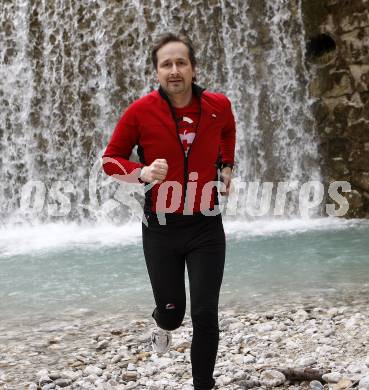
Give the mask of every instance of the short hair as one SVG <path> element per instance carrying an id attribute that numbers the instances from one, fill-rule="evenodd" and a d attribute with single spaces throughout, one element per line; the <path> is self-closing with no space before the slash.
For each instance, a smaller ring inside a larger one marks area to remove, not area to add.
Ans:
<path id="1" fill-rule="evenodd" d="M 169 32 L 159 36 L 152 49 L 151 56 L 152 62 L 155 70 L 157 70 L 158 61 L 157 58 L 157 51 L 161 48 L 168 43 L 173 42 L 180 42 L 184 44 L 188 49 L 189 53 L 189 57 L 192 67 L 195 68 L 197 61 L 196 61 L 194 48 L 192 42 L 186 35 L 182 34 L 177 35 L 173 33 Z"/>

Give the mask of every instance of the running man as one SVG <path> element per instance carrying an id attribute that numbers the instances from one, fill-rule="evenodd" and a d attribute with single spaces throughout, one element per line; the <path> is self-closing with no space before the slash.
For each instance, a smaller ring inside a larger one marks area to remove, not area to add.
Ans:
<path id="1" fill-rule="evenodd" d="M 156 323 L 151 340 L 154 353 L 164 353 L 169 350 L 172 338 L 171 332 L 181 326 L 185 313 L 186 302 L 185 279 L 185 265 L 188 272 L 190 292 L 193 335 L 191 350 L 192 375 L 195 390 L 213 389 L 215 385 L 213 373 L 219 343 L 218 309 L 219 294 L 222 281 L 225 259 L 225 238 L 218 200 L 219 172 L 222 180 L 221 194 L 228 196 L 234 160 L 235 139 L 236 129 L 230 101 L 222 94 L 209 92 L 196 84 L 196 60 L 193 45 L 187 37 L 168 33 L 160 37 L 152 50 L 152 62 L 160 85 L 158 89 L 132 103 L 126 110 L 117 125 L 103 156 L 103 168 L 106 173 L 120 179 L 144 183 L 146 187 L 144 212 L 147 223 L 142 223 L 143 250 L 156 304 L 152 316 Z M 129 161 L 132 150 L 137 144 L 140 163 Z"/>

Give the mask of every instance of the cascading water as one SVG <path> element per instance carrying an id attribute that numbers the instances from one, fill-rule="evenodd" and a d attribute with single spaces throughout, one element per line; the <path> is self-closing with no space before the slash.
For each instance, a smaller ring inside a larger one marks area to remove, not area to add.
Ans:
<path id="1" fill-rule="evenodd" d="M 175 2 L 168 0 L 2 0 L 0 10 L 0 321 L 4 341 L 8 338 L 6 328 L 12 332 L 9 341 L 17 340 L 27 346 L 25 329 L 37 324 L 49 328 L 49 320 L 67 322 L 78 319 L 89 328 L 89 316 L 100 321 L 118 313 L 123 318 L 149 318 L 154 303 L 141 244 L 141 205 L 143 189 L 140 185 L 118 184 L 101 171 L 100 157 L 122 112 L 131 102 L 157 87 L 150 59 L 150 48 L 155 37 L 163 31 L 187 32 L 195 44 L 198 55 L 198 83 L 210 90 L 223 92 L 231 99 L 237 124 L 237 163 L 234 182 L 240 194 L 239 200 L 232 195 L 225 205 L 226 215 L 224 227 L 227 238 L 227 258 L 221 297 L 221 305 L 251 312 L 265 304 L 297 301 L 321 302 L 327 296 L 340 301 L 346 296 L 367 296 L 368 252 L 368 224 L 360 221 L 331 218 L 299 218 L 299 195 L 293 191 L 287 198 L 287 207 L 281 218 L 275 218 L 275 209 L 266 210 L 265 217 L 254 220 L 250 212 L 248 191 L 253 182 L 273 182 L 275 191 L 276 182 L 293 182 L 320 181 L 319 159 L 307 91 L 308 75 L 304 67 L 304 35 L 300 0 L 182 0 Z"/>
<path id="2" fill-rule="evenodd" d="M 140 215 L 139 200 L 143 193 L 142 188 L 113 183 L 101 173 L 99 158 L 123 109 L 131 102 L 156 87 L 154 74 L 150 60 L 150 48 L 154 38 L 163 31 L 187 31 L 195 44 L 199 58 L 198 83 L 210 90 L 224 92 L 232 101 L 238 130 L 236 175 L 238 180 L 263 182 L 320 180 L 317 148 L 313 133 L 313 122 L 310 116 L 307 89 L 307 75 L 304 65 L 304 37 L 300 0 L 194 1 L 183 0 L 174 4 L 170 1 L 128 0 L 124 2 L 57 0 L 10 0 L 2 2 L 0 13 L 0 97 L 1 101 L 0 124 L 0 214 L 2 222 L 83 220 L 106 218 L 113 220 Z M 296 196 L 289 199 L 287 215 L 297 214 Z M 247 216 L 242 203 L 237 215 Z"/>

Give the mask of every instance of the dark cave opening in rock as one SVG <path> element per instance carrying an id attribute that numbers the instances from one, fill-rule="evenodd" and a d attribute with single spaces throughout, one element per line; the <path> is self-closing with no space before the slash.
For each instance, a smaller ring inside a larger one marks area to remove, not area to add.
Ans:
<path id="1" fill-rule="evenodd" d="M 328 34 L 324 33 L 313 37 L 307 42 L 307 53 L 308 57 L 313 58 L 317 58 L 321 57 L 326 54 L 334 52 L 336 49 L 336 41 Z"/>

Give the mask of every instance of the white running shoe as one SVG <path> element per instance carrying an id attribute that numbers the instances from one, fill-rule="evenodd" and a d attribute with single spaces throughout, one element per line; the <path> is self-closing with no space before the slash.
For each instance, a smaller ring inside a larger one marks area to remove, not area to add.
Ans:
<path id="1" fill-rule="evenodd" d="M 162 329 L 157 326 L 157 327 L 153 329 L 151 337 L 151 342 L 153 351 L 156 353 L 165 353 L 169 351 L 172 341 L 172 335 L 170 331 L 167 331 Z"/>

